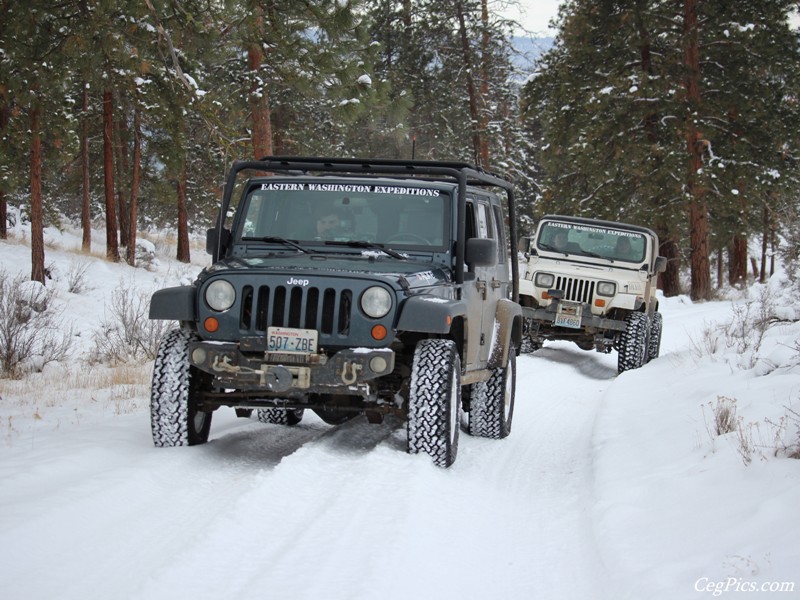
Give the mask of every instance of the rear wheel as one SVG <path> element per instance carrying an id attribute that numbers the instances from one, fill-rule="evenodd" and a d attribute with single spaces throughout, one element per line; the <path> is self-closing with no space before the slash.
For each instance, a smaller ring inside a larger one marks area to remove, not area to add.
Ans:
<path id="1" fill-rule="evenodd" d="M 648 347 L 649 319 L 645 313 L 629 313 L 626 319 L 627 329 L 621 333 L 618 348 L 618 373 L 639 368 L 645 364 L 648 354 Z"/>
<path id="2" fill-rule="evenodd" d="M 505 438 L 510 432 L 515 398 L 516 368 L 516 356 L 512 349 L 509 355 L 507 367 L 494 369 L 492 377 L 487 381 L 472 385 L 468 426 L 468 430 L 471 435 L 495 439 Z"/>
<path id="3" fill-rule="evenodd" d="M 655 312 L 652 319 L 648 343 L 648 352 L 647 361 L 653 360 L 659 356 L 663 326 L 663 317 L 660 312 Z"/>
<path id="4" fill-rule="evenodd" d="M 455 344 L 452 340 L 435 339 L 421 341 L 417 344 L 414 355 L 409 391 L 408 438 L 408 453 L 427 453 L 437 466 L 448 467 L 454 463 L 457 454 L 459 427 L 459 416 L 461 401 L 461 367 L 459 354 Z"/>
<path id="5" fill-rule="evenodd" d="M 213 413 L 197 410 L 197 398 L 199 392 L 210 389 L 211 376 L 200 371 L 190 364 L 188 354 L 188 344 L 198 338 L 192 332 L 181 329 L 174 329 L 165 335 L 160 344 L 154 365 L 151 393 L 151 428 L 155 447 L 166 447 L 194 445 L 207 442 Z"/>
<path id="6" fill-rule="evenodd" d="M 303 418 L 304 412 L 304 408 L 295 409 L 273 408 L 257 409 L 257 417 L 259 421 L 263 423 L 283 425 L 293 426 L 299 424 Z"/>

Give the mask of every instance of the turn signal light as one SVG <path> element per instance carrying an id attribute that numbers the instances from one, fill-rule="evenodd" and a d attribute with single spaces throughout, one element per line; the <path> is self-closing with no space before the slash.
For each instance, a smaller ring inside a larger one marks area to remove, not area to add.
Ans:
<path id="1" fill-rule="evenodd" d="M 219 328 L 219 323 L 217 319 L 213 317 L 208 317 L 204 322 L 204 326 L 207 331 L 211 333 L 216 332 Z"/>
<path id="2" fill-rule="evenodd" d="M 598 299 L 600 298 L 594 300 L 596 301 L 594 302 L 595 306 L 599 307 L 603 307 L 606 305 L 606 301 L 603 299 Z"/>
<path id="3" fill-rule="evenodd" d="M 376 340 L 380 341 L 386 338 L 387 334 L 387 330 L 385 326 L 379 324 L 372 327 L 371 331 L 372 337 Z"/>

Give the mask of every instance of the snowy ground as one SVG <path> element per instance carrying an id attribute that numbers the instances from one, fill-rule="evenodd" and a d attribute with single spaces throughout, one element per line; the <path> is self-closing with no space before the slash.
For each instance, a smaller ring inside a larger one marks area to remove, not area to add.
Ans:
<path id="1" fill-rule="evenodd" d="M 184 267 L 160 257 L 152 272 L 70 252 L 76 237 L 49 230 L 47 256 L 56 278 L 50 285 L 77 337 L 71 359 L 18 382 L 0 379 L 0 598 L 12 600 L 57 599 L 374 599 L 684 599 L 739 596 L 800 598 L 800 461 L 789 458 L 800 436 L 799 325 L 771 327 L 759 348 L 735 343 L 736 338 L 703 333 L 713 323 L 725 323 L 746 301 L 693 304 L 685 298 L 661 299 L 665 320 L 662 356 L 639 370 L 616 376 L 616 356 L 585 352 L 565 343 L 555 343 L 520 359 L 513 432 L 505 441 L 461 437 L 458 460 L 450 470 L 436 469 L 425 456 L 406 455 L 404 426 L 395 420 L 376 427 L 360 419 L 332 428 L 309 414 L 297 428 L 237 419 L 228 408 L 215 413 L 210 443 L 194 448 L 155 449 L 150 438 L 148 410 L 149 364 L 112 369 L 83 363 L 113 292 L 121 283 L 147 291 L 190 278 L 198 266 Z M 0 267 L 11 273 L 29 272 L 29 249 L 16 231 L 13 240 L 0 243 Z M 740 433 L 714 434 L 714 407 L 735 402 Z M 77 261 L 89 262 L 83 294 L 66 293 L 66 275 Z"/>

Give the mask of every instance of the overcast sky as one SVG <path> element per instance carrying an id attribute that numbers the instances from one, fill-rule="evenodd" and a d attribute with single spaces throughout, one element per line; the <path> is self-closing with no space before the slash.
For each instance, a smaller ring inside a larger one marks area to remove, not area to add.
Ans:
<path id="1" fill-rule="evenodd" d="M 555 31 L 548 28 L 548 22 L 557 16 L 560 0 L 522 0 L 514 1 L 496 0 L 494 9 L 504 16 L 517 21 L 527 30 L 535 34 L 554 35 Z"/>

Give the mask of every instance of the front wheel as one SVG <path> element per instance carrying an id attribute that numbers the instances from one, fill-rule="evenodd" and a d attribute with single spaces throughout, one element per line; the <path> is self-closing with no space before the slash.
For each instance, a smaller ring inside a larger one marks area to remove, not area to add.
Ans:
<path id="1" fill-rule="evenodd" d="M 629 313 L 626 319 L 627 329 L 621 333 L 618 348 L 618 373 L 639 368 L 647 362 L 648 348 L 649 319 L 645 313 Z"/>
<path id="2" fill-rule="evenodd" d="M 505 368 L 495 368 L 489 381 L 473 384 L 472 389 L 468 426 L 468 430 L 471 435 L 495 439 L 505 438 L 510 433 L 514 407 L 516 376 L 516 356 L 512 349 L 509 354 L 508 363 Z"/>
<path id="3" fill-rule="evenodd" d="M 408 421 L 408 452 L 413 454 L 420 453 L 427 453 L 437 466 L 448 467 L 455 461 L 458 445 L 459 417 L 461 402 L 461 365 L 457 347 L 453 341 L 441 339 L 421 340 L 417 345 L 414 354 L 409 392 Z"/>
<path id="4" fill-rule="evenodd" d="M 151 392 L 151 428 L 155 447 L 166 447 L 194 445 L 207 443 L 213 413 L 201 411 L 197 407 L 197 397 L 200 391 L 210 389 L 210 376 L 198 370 L 190 364 L 188 354 L 188 344 L 198 339 L 192 332 L 181 329 L 174 329 L 165 335 L 160 344 L 154 364 Z"/>

